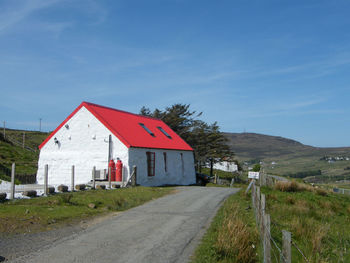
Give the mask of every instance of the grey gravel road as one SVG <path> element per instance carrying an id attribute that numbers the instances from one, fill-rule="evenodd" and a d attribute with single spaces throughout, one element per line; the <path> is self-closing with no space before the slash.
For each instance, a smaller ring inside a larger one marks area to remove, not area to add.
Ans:
<path id="1" fill-rule="evenodd" d="M 236 193 L 239 189 L 229 188 L 203 187 L 179 187 L 177 193 L 169 195 L 129 210 L 91 227 L 77 234 L 74 234 L 67 238 L 59 240 L 49 246 L 34 253 L 16 259 L 10 262 L 48 262 L 52 263 L 59 262 L 97 262 L 101 263 L 110 262 L 136 263 L 157 262 L 187 262 L 216 212 L 222 201 L 230 195 Z"/>

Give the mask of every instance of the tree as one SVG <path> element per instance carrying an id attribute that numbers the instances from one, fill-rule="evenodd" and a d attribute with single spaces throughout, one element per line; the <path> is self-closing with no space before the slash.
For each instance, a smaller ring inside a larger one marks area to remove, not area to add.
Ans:
<path id="1" fill-rule="evenodd" d="M 233 160 L 234 153 L 231 150 L 227 144 L 227 140 L 221 132 L 219 127 L 216 122 L 209 124 L 198 118 L 202 115 L 202 112 L 198 113 L 190 110 L 190 104 L 175 104 L 170 107 L 168 107 L 163 111 L 156 108 L 152 113 L 150 109 L 143 106 L 140 111 L 141 115 L 157 118 L 162 120 L 171 128 L 194 149 L 195 159 L 198 162 L 200 167 L 203 163 L 211 162 L 211 167 L 213 163 L 220 161 L 224 158 L 228 160 Z"/>
<path id="2" fill-rule="evenodd" d="M 259 172 L 261 168 L 261 165 L 260 164 L 256 164 L 254 165 L 252 170 L 255 172 Z"/>

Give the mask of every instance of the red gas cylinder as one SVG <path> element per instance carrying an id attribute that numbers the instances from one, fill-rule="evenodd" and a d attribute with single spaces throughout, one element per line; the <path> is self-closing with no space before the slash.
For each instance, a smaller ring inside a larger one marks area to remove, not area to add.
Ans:
<path id="1" fill-rule="evenodd" d="M 120 159 L 118 159 L 116 165 L 116 181 L 122 181 L 122 169 L 123 165 Z"/>
<path id="2" fill-rule="evenodd" d="M 111 181 L 115 181 L 115 175 L 116 175 L 115 171 L 116 173 L 115 168 L 115 161 L 114 163 L 113 159 L 111 159 L 108 166 L 109 169 L 108 170 L 109 176 L 111 176 L 110 179 L 111 177 Z"/>

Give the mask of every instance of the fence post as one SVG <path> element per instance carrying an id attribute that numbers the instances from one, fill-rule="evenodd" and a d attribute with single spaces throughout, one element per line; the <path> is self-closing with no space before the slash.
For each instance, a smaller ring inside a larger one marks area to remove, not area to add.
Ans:
<path id="1" fill-rule="evenodd" d="M 262 234 L 263 237 L 264 233 L 263 235 L 264 228 L 264 221 L 263 223 L 264 219 L 265 211 L 266 199 L 265 194 L 261 194 L 260 207 L 260 222 L 259 220 L 260 227 Z"/>
<path id="2" fill-rule="evenodd" d="M 260 188 L 258 185 L 256 188 L 255 200 L 256 208 L 256 222 L 259 222 L 260 213 L 261 209 L 260 202 Z"/>
<path id="3" fill-rule="evenodd" d="M 132 186 L 136 186 L 137 180 L 137 168 L 135 164 L 133 167 L 133 170 L 131 180 L 131 184 Z"/>
<path id="4" fill-rule="evenodd" d="M 47 196 L 48 194 L 48 165 L 47 163 L 44 167 L 44 196 Z"/>
<path id="5" fill-rule="evenodd" d="M 231 179 L 230 187 L 232 188 L 234 183 L 234 178 Z"/>
<path id="6" fill-rule="evenodd" d="M 291 232 L 284 230 L 282 230 L 282 248 L 283 262 L 286 263 L 291 263 Z"/>
<path id="7" fill-rule="evenodd" d="M 271 250 L 270 231 L 270 215 L 268 214 L 264 214 L 264 221 L 263 219 L 264 227 L 264 263 L 271 263 Z"/>
<path id="8" fill-rule="evenodd" d="M 96 168 L 97 167 L 93 166 L 92 175 L 93 182 L 92 189 L 95 189 L 95 182 Z"/>
<path id="9" fill-rule="evenodd" d="M 12 163 L 11 176 L 11 188 L 10 199 L 14 199 L 15 193 L 15 163 Z"/>
<path id="10" fill-rule="evenodd" d="M 256 211 L 255 208 L 256 210 L 255 197 L 255 193 L 256 195 L 255 190 L 256 190 L 255 186 L 255 182 L 253 182 L 252 187 L 252 193 L 251 191 L 252 195 L 252 203 L 254 210 L 255 213 Z"/>
<path id="11" fill-rule="evenodd" d="M 112 167 L 109 166 L 108 169 L 109 169 L 108 173 L 108 177 L 109 189 L 111 189 L 111 179 Z"/>
<path id="12" fill-rule="evenodd" d="M 75 167 L 73 164 L 71 167 L 71 192 L 74 192 L 74 183 L 75 171 Z"/>

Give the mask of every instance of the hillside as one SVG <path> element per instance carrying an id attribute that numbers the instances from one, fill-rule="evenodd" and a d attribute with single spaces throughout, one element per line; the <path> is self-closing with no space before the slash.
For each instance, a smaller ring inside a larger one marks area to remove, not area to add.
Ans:
<path id="1" fill-rule="evenodd" d="M 20 130 L 6 129 L 6 135 L 4 139 L 3 133 L 0 133 L 0 176 L 8 173 L 7 169 L 10 169 L 13 162 L 17 163 L 16 164 L 16 174 L 31 174 L 36 173 L 37 167 L 37 162 L 39 153 L 38 148 L 39 144 L 48 136 L 48 133 L 35 131 L 26 131 Z M 24 137 L 25 139 L 23 148 L 23 133 L 25 133 Z"/>
<path id="2" fill-rule="evenodd" d="M 265 135 L 253 133 L 224 133 L 229 140 L 229 144 L 236 155 L 237 159 L 244 162 L 248 161 L 253 162 L 260 161 L 264 161 L 264 168 L 270 173 L 283 175 L 300 172 L 321 170 L 322 174 L 321 178 L 326 181 L 333 180 L 350 179 L 350 170 L 345 168 L 350 167 L 350 161 L 342 160 L 338 160 L 329 162 L 326 160 L 320 160 L 323 156 L 338 157 L 350 157 L 350 147 L 328 148 L 312 147 L 293 140 L 281 137 Z"/>

